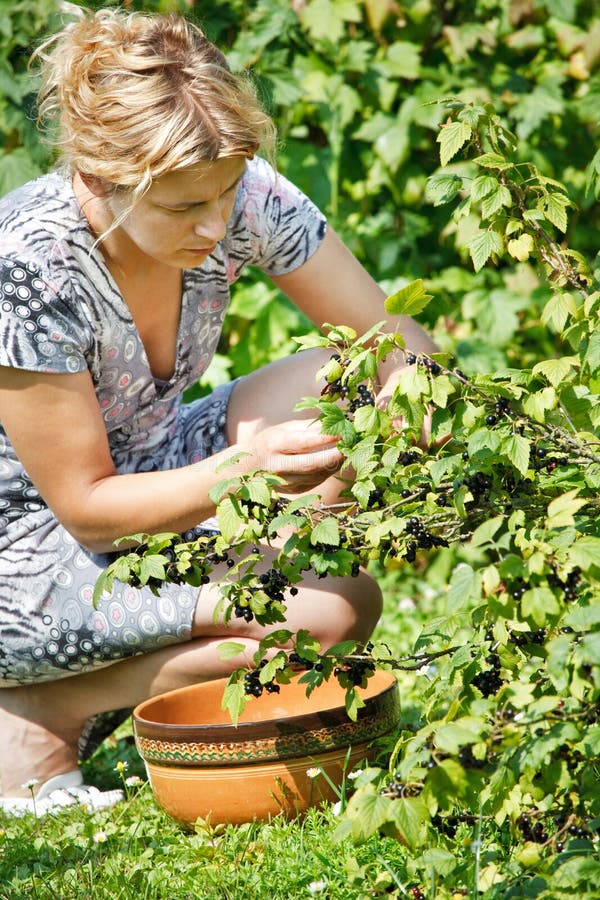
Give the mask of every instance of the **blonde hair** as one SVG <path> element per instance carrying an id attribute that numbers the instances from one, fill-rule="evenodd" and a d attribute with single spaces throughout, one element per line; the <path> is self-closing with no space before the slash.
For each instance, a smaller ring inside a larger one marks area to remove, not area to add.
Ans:
<path id="1" fill-rule="evenodd" d="M 39 114 L 41 123 L 53 122 L 56 129 L 55 140 L 61 159 L 72 171 L 101 179 L 114 188 L 131 192 L 133 203 L 141 197 L 156 178 L 168 172 L 226 157 L 251 156 L 262 144 L 268 155 L 273 151 L 275 135 L 273 122 L 261 107 L 248 76 L 233 75 L 224 56 L 193 23 L 176 14 L 161 15 L 106 9 L 97 12 L 79 11 L 79 18 L 39 47 L 32 59 L 40 65 L 42 84 L 39 94 Z"/>

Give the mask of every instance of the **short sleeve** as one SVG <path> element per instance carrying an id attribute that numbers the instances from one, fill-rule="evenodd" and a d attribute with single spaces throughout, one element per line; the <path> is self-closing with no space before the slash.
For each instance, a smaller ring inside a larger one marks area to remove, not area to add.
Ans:
<path id="1" fill-rule="evenodd" d="M 67 374 L 85 370 L 87 366 L 84 354 L 88 341 L 86 330 L 73 314 L 67 302 L 56 294 L 41 277 L 35 266 L 22 264 L 9 260 L 0 260 L 0 365 L 4 366 L 48 373 Z"/>
<path id="2" fill-rule="evenodd" d="M 326 218 L 307 196 L 281 174 L 276 172 L 265 160 L 258 157 L 249 161 L 237 195 L 227 241 L 234 279 L 244 264 L 256 265 L 269 275 L 280 275 L 293 271 L 309 259 L 319 246 L 326 232 Z"/>

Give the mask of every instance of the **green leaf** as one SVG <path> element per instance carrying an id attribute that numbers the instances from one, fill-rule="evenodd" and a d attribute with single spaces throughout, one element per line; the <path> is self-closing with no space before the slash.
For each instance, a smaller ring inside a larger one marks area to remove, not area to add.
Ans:
<path id="1" fill-rule="evenodd" d="M 542 202 L 541 208 L 548 220 L 557 227 L 560 231 L 565 232 L 567 228 L 568 222 L 566 207 L 571 201 L 561 193 L 551 193 L 546 196 Z"/>
<path id="2" fill-rule="evenodd" d="M 541 315 L 541 320 L 543 324 L 547 324 L 551 322 L 557 331 L 562 331 L 569 316 L 575 316 L 577 312 L 577 306 L 574 298 L 570 293 L 561 292 L 554 295 L 546 304 Z"/>
<path id="3" fill-rule="evenodd" d="M 250 498 L 253 502 L 266 507 L 270 506 L 271 500 L 271 492 L 269 487 L 264 478 L 250 478 L 245 484 Z"/>
<path id="4" fill-rule="evenodd" d="M 492 254 L 501 254 L 503 250 L 503 242 L 501 237 L 497 232 L 490 230 L 491 231 L 480 232 L 469 242 L 468 246 L 476 273 L 486 264 Z"/>
<path id="5" fill-rule="evenodd" d="M 330 516 L 319 521 L 316 526 L 311 530 L 310 544 L 314 546 L 320 543 L 334 547 L 338 547 L 340 540 L 338 522 L 337 518 Z"/>
<path id="6" fill-rule="evenodd" d="M 546 412 L 555 408 L 558 402 L 557 394 L 553 387 L 547 387 L 539 391 L 535 392 L 526 397 L 523 401 L 523 408 L 525 413 L 533 418 L 537 421 L 544 423 Z"/>
<path id="7" fill-rule="evenodd" d="M 225 540 L 230 541 L 235 537 L 244 521 L 239 512 L 238 507 L 231 497 L 226 497 L 217 508 L 217 518 L 220 530 Z"/>
<path id="8" fill-rule="evenodd" d="M 448 612 L 451 613 L 469 601 L 473 597 L 479 598 L 481 591 L 481 573 L 475 572 L 471 566 L 465 563 L 461 563 L 455 569 L 452 574 L 447 594 L 447 604 Z"/>
<path id="9" fill-rule="evenodd" d="M 476 157 L 473 161 L 476 164 L 485 168 L 493 168 L 503 170 L 510 168 L 512 164 L 499 154 L 491 152 Z"/>
<path id="10" fill-rule="evenodd" d="M 345 25 L 346 21 L 359 22 L 361 18 L 361 14 L 359 4 L 353 0 L 308 0 L 307 4 L 301 9 L 300 16 L 301 21 L 311 37 L 316 40 L 325 39 L 334 44 L 342 40 L 345 33 Z"/>
<path id="11" fill-rule="evenodd" d="M 239 717 L 244 710 L 247 700 L 243 679 L 238 678 L 239 670 L 232 674 L 224 690 L 221 706 L 222 709 L 228 712 L 234 725 L 238 724 Z"/>
<path id="12" fill-rule="evenodd" d="M 482 199 L 497 189 L 499 183 L 496 177 L 489 175 L 479 175 L 473 181 L 471 187 L 471 197 L 475 202 Z"/>
<path id="13" fill-rule="evenodd" d="M 426 184 L 425 195 L 425 199 L 433 205 L 438 206 L 446 204 L 455 198 L 462 186 L 462 179 L 458 176 L 454 174 L 437 174 L 430 177 Z"/>
<path id="14" fill-rule="evenodd" d="M 584 571 L 588 571 L 592 566 L 596 567 L 600 567 L 600 538 L 592 536 L 583 536 L 577 540 L 573 546 L 569 549 L 568 554 L 570 560 Z"/>
<path id="15" fill-rule="evenodd" d="M 516 434 L 511 435 L 511 436 L 504 438 L 501 444 L 501 450 L 521 473 L 525 475 L 529 468 L 530 452 L 531 442 L 523 436 Z"/>
<path id="16" fill-rule="evenodd" d="M 150 578 L 164 580 L 165 574 L 164 557 L 157 555 L 145 555 L 141 561 L 139 571 L 139 577 L 142 584 L 146 584 Z"/>
<path id="17" fill-rule="evenodd" d="M 385 310 L 391 315 L 400 315 L 413 316 L 426 308 L 433 296 L 426 292 L 422 279 L 416 279 L 385 299 Z"/>
<path id="18" fill-rule="evenodd" d="M 526 619 L 531 620 L 540 628 L 545 625 L 549 617 L 555 616 L 559 614 L 560 610 L 558 603 L 553 593 L 549 588 L 543 587 L 535 587 L 526 591 L 521 599 L 522 614 Z"/>
<path id="19" fill-rule="evenodd" d="M 443 126 L 440 131 L 436 139 L 440 144 L 440 157 L 441 165 L 445 166 L 456 154 L 471 137 L 473 132 L 471 126 L 464 122 L 457 121 Z"/>
<path id="20" fill-rule="evenodd" d="M 541 374 L 555 387 L 561 385 L 572 371 L 572 357 L 545 360 L 534 365 L 532 372 L 533 375 Z"/>
<path id="21" fill-rule="evenodd" d="M 392 806 L 391 800 L 381 795 L 374 785 L 368 784 L 358 790 L 351 798 L 345 813 L 352 824 L 352 834 L 355 840 L 363 841 L 376 834 L 379 829 L 388 819 Z"/>
<path id="22" fill-rule="evenodd" d="M 481 204 L 481 212 L 482 218 L 489 218 L 504 207 L 511 207 L 513 203 L 512 197 L 508 188 L 503 185 L 499 185 L 494 191 L 484 198 Z"/>
<path id="23" fill-rule="evenodd" d="M 424 843 L 427 831 L 427 825 L 430 820 L 429 811 L 423 797 L 400 797 L 392 803 L 391 814 L 400 835 L 410 847 L 416 847 Z"/>
<path id="24" fill-rule="evenodd" d="M 368 405 L 358 409 L 355 414 L 354 419 L 354 424 L 356 431 L 360 434 L 388 434 L 390 428 L 391 420 L 388 414 L 374 406 Z"/>
<path id="25" fill-rule="evenodd" d="M 456 754 L 462 746 L 474 744 L 481 741 L 486 729 L 485 724 L 482 719 L 471 717 L 464 717 L 453 722 L 441 724 L 435 733 L 434 740 L 435 745 L 441 750 L 451 754 Z"/>
<path id="26" fill-rule="evenodd" d="M 246 645 L 232 641 L 226 641 L 219 644 L 217 648 L 220 658 L 224 660 L 228 660 L 237 657 L 246 650 Z"/>
<path id="27" fill-rule="evenodd" d="M 566 527 L 574 524 L 574 515 L 581 507 L 585 506 L 588 501 L 584 499 L 577 497 L 578 489 L 574 489 L 561 495 L 550 502 L 548 506 L 546 522 L 546 527 L 550 529 Z"/>

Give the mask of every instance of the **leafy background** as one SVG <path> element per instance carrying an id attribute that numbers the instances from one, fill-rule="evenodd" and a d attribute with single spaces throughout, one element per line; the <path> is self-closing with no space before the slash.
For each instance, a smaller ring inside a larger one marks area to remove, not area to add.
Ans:
<path id="1" fill-rule="evenodd" d="M 355 253 L 390 294 L 420 278 L 434 298 L 418 316 L 468 379 L 507 371 L 515 384 L 536 365 L 576 355 L 576 340 L 564 332 L 571 308 L 547 310 L 555 295 L 553 276 L 534 253 L 473 253 L 483 214 L 481 204 L 445 204 L 444 191 L 466 200 L 477 171 L 444 129 L 454 121 L 440 99 L 493 106 L 516 140 L 513 159 L 531 162 L 544 177 L 562 185 L 572 205 L 548 213 L 559 246 L 579 255 L 589 273 L 597 271 L 600 102 L 600 15 L 594 0 L 478 0 L 471 4 L 438 0 L 314 0 L 196 3 L 162 1 L 129 3 L 134 10 L 181 10 L 198 21 L 227 54 L 234 68 L 250 68 L 280 130 L 279 168 L 319 204 Z M 361 844 L 380 832 L 409 834 L 412 848 L 393 864 L 402 875 L 386 881 L 381 866 L 355 862 L 329 896 L 490 897 L 595 897 L 600 877 L 596 843 L 600 816 L 598 696 L 600 685 L 597 601 L 600 564 L 593 512 L 598 483 L 588 478 L 585 522 L 574 497 L 554 509 L 554 525 L 586 532 L 586 585 L 576 600 L 542 609 L 550 594 L 532 591 L 529 608 L 517 613 L 491 591 L 481 606 L 493 560 L 507 585 L 515 581 L 529 550 L 516 554 L 513 539 L 484 521 L 474 540 L 418 554 L 411 567 L 400 562 L 379 572 L 386 594 L 386 611 L 378 633 L 401 655 L 437 646 L 436 640 L 463 643 L 463 654 L 401 675 L 403 719 L 397 742 L 383 751 L 381 767 L 360 778 L 339 832 Z M 53 159 L 35 131 L 34 83 L 26 62 L 35 42 L 58 24 L 65 11 L 49 0 L 22 0 L 0 8 L 0 194 L 45 170 Z M 268 282 L 254 273 L 237 285 L 216 361 L 190 397 L 297 348 L 293 338 L 310 330 L 308 323 Z M 599 392 L 598 359 L 587 351 L 584 378 L 571 391 Z M 597 343 L 597 302 L 586 307 L 589 341 Z M 585 404 L 576 425 L 588 435 L 598 429 Z M 493 654 L 481 639 L 491 619 L 495 624 Z M 496 192 L 488 222 L 502 213 L 503 193 Z M 482 698 L 471 688 L 485 672 L 489 681 Z M 493 679 L 499 667 L 508 686 L 497 694 Z M 496 739 L 503 752 L 481 765 Z M 573 474 L 565 479 L 564 490 L 580 487 Z M 547 411 L 536 407 L 542 423 Z"/>

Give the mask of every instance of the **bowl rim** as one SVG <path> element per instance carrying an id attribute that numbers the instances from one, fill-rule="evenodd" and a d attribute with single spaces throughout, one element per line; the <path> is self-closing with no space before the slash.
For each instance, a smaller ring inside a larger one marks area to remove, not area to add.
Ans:
<path id="1" fill-rule="evenodd" d="M 227 742 L 227 736 L 237 741 L 242 733 L 249 735 L 256 731 L 267 732 L 270 724 L 285 722 L 291 732 L 295 728 L 299 731 L 307 730 L 300 725 L 303 720 L 307 722 L 328 715 L 332 716 L 337 711 L 345 714 L 345 718 L 348 722 L 352 721 L 346 712 L 345 706 L 338 704 L 307 713 L 301 713 L 293 716 L 234 723 L 230 721 L 225 723 L 162 723 L 147 719 L 139 714 L 139 710 L 147 703 L 186 692 L 198 687 L 199 683 L 159 694 L 143 701 L 133 709 L 132 716 L 134 726 L 139 725 L 143 728 L 164 730 L 165 741 L 169 732 L 176 730 L 181 733 L 188 729 L 194 733 L 196 743 L 202 743 L 202 736 L 218 730 L 223 736 L 223 743 Z M 390 692 L 399 693 L 398 680 L 393 672 L 381 669 L 376 671 L 372 677 L 387 676 L 388 684 L 369 697 L 363 697 L 365 705 L 358 710 L 358 720 L 367 716 L 369 705 L 386 697 Z M 224 688 L 229 678 L 211 679 L 212 684 L 221 682 Z M 215 738 L 208 738 L 207 743 L 215 743 Z M 369 681 L 363 690 L 368 691 Z M 304 673 L 299 673 L 298 682 Z"/>

